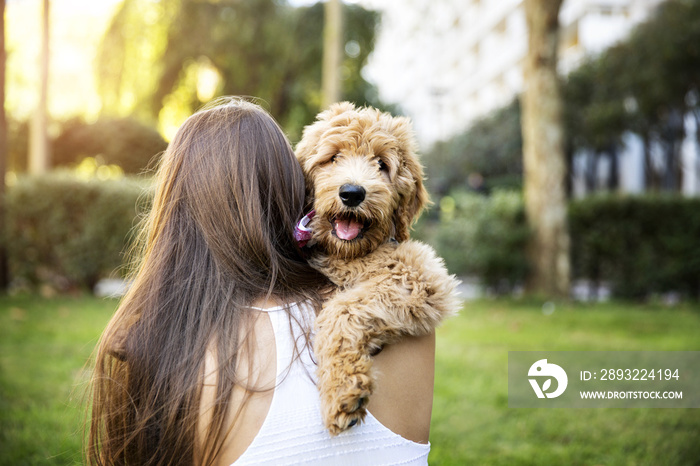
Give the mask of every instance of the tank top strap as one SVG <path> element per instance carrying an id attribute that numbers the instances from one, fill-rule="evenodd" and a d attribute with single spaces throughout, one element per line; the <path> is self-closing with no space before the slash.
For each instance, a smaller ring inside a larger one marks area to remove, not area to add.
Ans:
<path id="1" fill-rule="evenodd" d="M 251 308 L 260 311 L 266 312 L 270 319 L 275 338 L 277 358 L 277 385 L 294 368 L 293 361 L 301 356 L 304 360 L 304 365 L 308 366 L 309 342 L 313 325 L 313 311 L 308 304 L 292 303 L 287 306 L 278 306 L 270 308 Z"/>

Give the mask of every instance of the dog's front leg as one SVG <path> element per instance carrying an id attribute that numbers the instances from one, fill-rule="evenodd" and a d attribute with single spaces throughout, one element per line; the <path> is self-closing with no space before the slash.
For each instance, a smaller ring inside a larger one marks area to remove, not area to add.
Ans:
<path id="1" fill-rule="evenodd" d="M 350 289 L 339 292 L 325 303 L 321 312 L 316 321 L 316 329 L 314 349 L 318 365 L 318 381 L 323 419 L 326 427 L 332 435 L 336 435 L 363 420 L 366 414 L 366 406 L 374 387 L 374 381 L 371 373 L 372 356 L 383 344 L 378 332 L 381 322 L 376 318 L 372 303 L 363 298 L 357 299 L 357 289 Z"/>
<path id="2" fill-rule="evenodd" d="M 384 345 L 393 343 L 405 335 L 418 336 L 429 334 L 444 318 L 455 313 L 461 305 L 455 294 L 457 281 L 447 273 L 442 262 L 429 247 L 418 243 L 406 244 L 381 260 L 382 266 L 371 267 L 372 275 L 358 276 L 353 284 L 339 291 L 325 303 L 317 320 L 314 348 L 318 363 L 319 387 L 324 421 L 331 434 L 335 435 L 363 420 L 366 414 L 366 406 L 374 386 L 371 355 Z"/>
<path id="3" fill-rule="evenodd" d="M 350 288 L 340 291 L 325 303 L 317 319 L 314 349 L 317 360 L 322 413 L 325 425 L 334 436 L 363 420 L 366 414 L 366 406 L 374 388 L 374 378 L 372 372 L 373 354 L 384 345 L 393 343 L 405 335 L 415 336 L 429 334 L 446 314 L 430 306 L 428 297 L 420 283 L 405 284 L 388 274 L 377 274 L 372 280 L 361 282 Z"/>

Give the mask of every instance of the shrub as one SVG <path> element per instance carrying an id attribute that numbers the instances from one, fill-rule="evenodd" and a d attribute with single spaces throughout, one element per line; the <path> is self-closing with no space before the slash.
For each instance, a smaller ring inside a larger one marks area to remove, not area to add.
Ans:
<path id="1" fill-rule="evenodd" d="M 33 285 L 47 282 L 59 290 L 82 288 L 92 288 L 100 278 L 111 275 L 122 263 L 122 253 L 131 240 L 138 204 L 142 210 L 150 201 L 150 197 L 142 195 L 144 191 L 144 182 L 128 178 L 107 181 L 83 180 L 66 171 L 42 176 L 20 177 L 7 193 L 7 245 L 11 276 L 17 281 Z"/>
<path id="2" fill-rule="evenodd" d="M 569 217 L 572 239 L 572 264 L 574 277 L 591 279 L 595 282 L 605 281 L 610 284 L 612 293 L 616 297 L 640 299 L 654 293 L 677 292 L 686 297 L 700 298 L 700 199 L 683 197 L 675 195 L 628 197 L 609 195 L 601 195 L 570 202 Z"/>
<path id="3" fill-rule="evenodd" d="M 92 124 L 87 124 L 78 119 L 69 120 L 63 124 L 62 132 L 53 142 L 53 161 L 56 166 L 68 166 L 77 164 L 86 157 L 99 157 L 104 164 L 112 164 L 120 166 L 127 173 L 138 174 L 151 167 L 159 154 L 166 149 L 167 144 L 157 131 L 132 119 L 126 118 L 119 119 L 101 119 Z"/>
<path id="4" fill-rule="evenodd" d="M 661 293 L 679 293 L 683 298 L 700 299 L 700 199 L 671 195 L 618 196 L 607 194 L 571 201 L 569 205 L 569 224 L 571 235 L 572 279 L 588 279 L 597 285 L 603 282 L 610 286 L 612 295 L 617 298 L 640 299 Z M 437 228 L 426 222 L 419 224 L 418 238 L 433 243 L 452 273 L 476 276 L 487 286 L 498 292 L 509 291 L 514 285 L 523 281 L 528 271 L 525 249 L 528 238 L 522 196 L 512 192 L 497 192 L 488 197 L 458 191 L 451 196 L 444 197 L 440 203 L 440 221 Z"/>
<path id="5" fill-rule="evenodd" d="M 29 122 L 25 120 L 23 121 L 16 120 L 8 115 L 7 126 L 7 136 L 8 140 L 7 149 L 7 170 L 15 172 L 23 172 L 27 170 L 28 162 L 29 134 Z"/>
<path id="6" fill-rule="evenodd" d="M 440 201 L 441 215 L 440 226 L 436 236 L 436 249 L 445 260 L 449 270 L 453 273 L 477 276 L 487 286 L 498 292 L 510 291 L 517 284 L 523 281 L 528 269 L 525 254 L 525 247 L 529 234 L 525 222 L 523 201 L 521 195 L 515 192 L 497 191 L 491 196 L 487 197 L 464 192 L 457 192 L 450 196 L 445 197 Z"/>

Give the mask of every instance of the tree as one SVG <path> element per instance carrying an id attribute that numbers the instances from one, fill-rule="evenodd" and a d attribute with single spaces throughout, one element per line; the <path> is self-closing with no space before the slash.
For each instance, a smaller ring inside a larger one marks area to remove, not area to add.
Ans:
<path id="1" fill-rule="evenodd" d="M 567 226 L 566 167 L 560 84 L 557 72 L 558 16 L 562 0 L 525 0 L 524 4 L 526 21 L 528 29 L 528 49 L 525 68 L 525 90 L 522 96 L 522 114 L 524 173 L 524 192 L 526 216 L 532 232 L 528 253 L 531 264 L 531 271 L 527 285 L 530 292 L 540 293 L 553 298 L 568 298 L 570 283 L 569 235 Z"/>
<path id="2" fill-rule="evenodd" d="M 46 171 L 50 166 L 49 144 L 47 128 L 48 126 L 48 111 L 47 107 L 48 95 L 49 51 L 49 15 L 50 9 L 49 0 L 43 0 L 42 31 L 42 36 L 40 60 L 40 80 L 39 99 L 35 115 L 31 127 L 29 163 L 29 170 L 33 173 L 41 173 Z"/>
<path id="3" fill-rule="evenodd" d="M 203 66 L 215 70 L 219 77 L 215 94 L 252 96 L 259 97 L 293 140 L 300 136 L 302 127 L 311 122 L 321 107 L 321 89 L 324 17 L 324 4 L 320 2 L 307 7 L 293 7 L 281 0 L 174 0 L 167 2 L 144 2 L 136 0 L 125 0 L 103 38 L 97 62 L 99 88 L 104 104 L 103 108 L 113 116 L 131 116 L 152 123 L 164 114 L 163 110 L 177 108 L 180 115 L 188 115 L 203 104 L 197 90 L 197 75 Z M 342 4 L 344 25 L 341 44 L 353 44 L 349 53 L 341 54 L 342 67 L 350 72 L 341 76 L 341 99 L 348 99 L 360 104 L 382 105 L 376 100 L 369 99 L 376 94 L 359 73 L 374 45 L 374 35 L 380 16 L 359 6 Z"/>
<path id="4" fill-rule="evenodd" d="M 4 292 L 7 288 L 9 281 L 7 262 L 7 251 L 5 238 L 6 232 L 5 185 L 5 179 L 8 155 L 7 138 L 7 124 L 5 106 L 6 57 L 5 34 L 5 0 L 0 0 L 0 292 Z"/>
<path id="5" fill-rule="evenodd" d="M 323 109 L 328 108 L 331 104 L 340 101 L 341 46 L 342 38 L 342 4 L 340 0 L 328 0 L 325 5 L 324 37 L 323 56 L 323 67 L 322 84 L 323 92 L 321 108 Z"/>

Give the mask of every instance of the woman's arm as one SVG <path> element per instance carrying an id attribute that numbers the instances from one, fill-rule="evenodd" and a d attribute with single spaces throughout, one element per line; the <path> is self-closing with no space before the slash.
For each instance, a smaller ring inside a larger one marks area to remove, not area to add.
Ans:
<path id="1" fill-rule="evenodd" d="M 435 351 L 435 333 L 420 337 L 406 337 L 396 344 L 387 346 L 375 357 L 373 366 L 376 377 L 376 387 L 369 401 L 368 410 L 386 427 L 405 438 L 420 443 L 428 443 L 433 398 Z"/>

